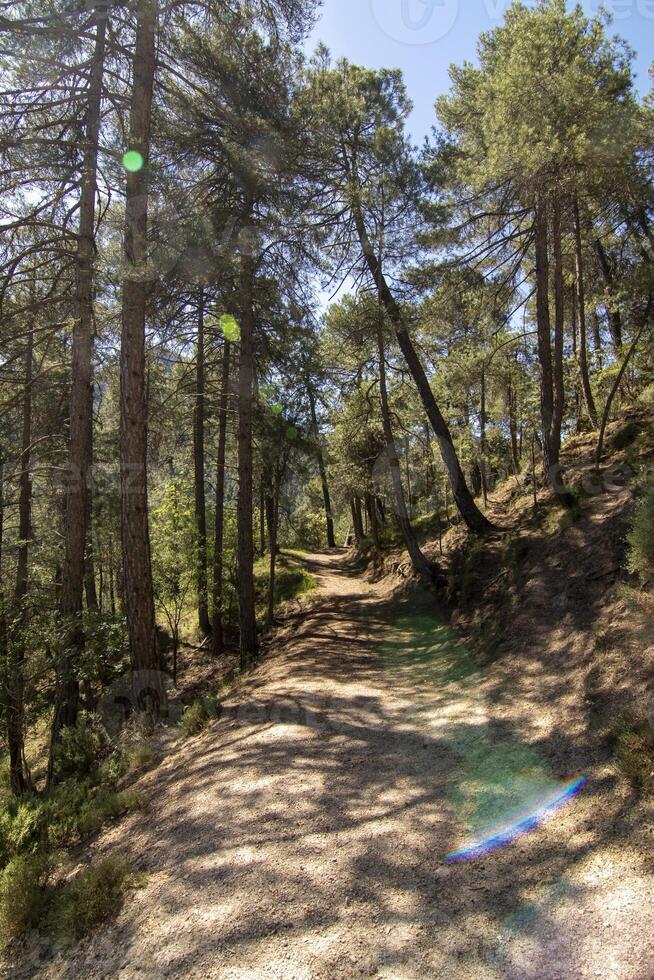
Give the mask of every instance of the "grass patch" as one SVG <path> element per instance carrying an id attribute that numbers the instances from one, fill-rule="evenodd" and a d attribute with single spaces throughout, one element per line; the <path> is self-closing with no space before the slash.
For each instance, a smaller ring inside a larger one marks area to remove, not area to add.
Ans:
<path id="1" fill-rule="evenodd" d="M 583 490 L 576 486 L 569 490 L 573 502 L 567 507 L 556 504 L 549 509 L 537 512 L 536 516 L 537 522 L 544 532 L 548 534 L 555 534 L 566 531 L 578 521 L 582 513 Z"/>
<path id="2" fill-rule="evenodd" d="M 618 767 L 633 786 L 639 790 L 650 789 L 654 786 L 654 727 L 646 714 L 627 715 L 620 718 L 610 731 L 609 738 Z"/>
<path id="3" fill-rule="evenodd" d="M 628 546 L 628 567 L 631 572 L 638 574 L 641 579 L 645 581 L 654 576 L 654 479 L 646 484 L 642 497 L 638 502 L 635 509 L 631 528 L 627 536 Z"/>
<path id="4" fill-rule="evenodd" d="M 5 867 L 0 875 L 0 942 L 3 946 L 10 941 L 19 938 L 41 921 L 47 906 L 48 898 L 48 885 L 51 869 L 49 861 L 42 855 L 23 854 L 13 858 Z"/>
<path id="5" fill-rule="evenodd" d="M 316 589 L 318 585 L 316 578 L 303 567 L 295 562 L 287 553 L 281 553 L 277 556 L 274 595 L 274 604 L 275 608 L 287 602 Z M 265 557 L 257 562 L 254 567 L 256 603 L 258 616 L 264 616 L 267 608 L 267 597 L 269 578 L 269 559 Z"/>
<path id="6" fill-rule="evenodd" d="M 179 723 L 185 736 L 192 737 L 200 733 L 208 724 L 212 717 L 212 715 L 204 700 L 198 700 L 185 707 Z"/>
<path id="7" fill-rule="evenodd" d="M 58 785 L 47 797 L 29 793 L 19 799 L 11 798 L 0 815 L 0 866 L 4 866 L 20 855 L 34 855 L 64 847 L 96 832 L 106 823 L 133 810 L 143 808 L 143 797 L 133 789 L 118 790 L 107 786 L 94 786 L 88 781 L 70 779 Z"/>
<path id="8" fill-rule="evenodd" d="M 144 875 L 136 873 L 126 858 L 114 856 L 104 858 L 97 864 L 78 873 L 72 881 L 66 883 L 51 899 L 48 920 L 49 930 L 59 938 L 67 942 L 83 938 L 103 923 L 116 916 L 122 907 L 127 893 L 144 882 Z"/>
<path id="9" fill-rule="evenodd" d="M 124 753 L 124 761 L 125 771 L 132 774 L 138 773 L 150 766 L 157 758 L 157 753 L 153 745 L 147 740 L 138 740 L 129 746 Z"/>

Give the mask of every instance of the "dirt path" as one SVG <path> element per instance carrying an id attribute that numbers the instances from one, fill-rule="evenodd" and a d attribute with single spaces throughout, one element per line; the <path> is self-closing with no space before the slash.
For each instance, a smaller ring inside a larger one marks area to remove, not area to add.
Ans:
<path id="1" fill-rule="evenodd" d="M 141 783 L 152 799 L 147 815 L 134 815 L 102 837 L 97 850 L 123 848 L 151 870 L 147 884 L 128 904 L 115 924 L 70 955 L 30 971 L 40 977 L 330 978 L 359 976 L 545 980 L 597 977 L 651 980 L 654 976 L 654 884 L 642 840 L 652 833 L 608 764 L 577 745 L 577 732 L 547 740 L 549 720 L 535 717 L 533 695 L 522 705 L 498 692 L 497 678 L 478 671 L 463 645 L 426 603 L 397 603 L 344 569 L 342 556 L 324 554 L 310 560 L 322 593 L 277 636 L 275 651 L 226 704 L 223 717 L 198 738 L 184 743 Z M 583 767 L 591 779 L 583 792 L 544 825 L 510 845 L 474 860 L 448 864 L 445 856 L 469 835 L 529 807 Z"/>

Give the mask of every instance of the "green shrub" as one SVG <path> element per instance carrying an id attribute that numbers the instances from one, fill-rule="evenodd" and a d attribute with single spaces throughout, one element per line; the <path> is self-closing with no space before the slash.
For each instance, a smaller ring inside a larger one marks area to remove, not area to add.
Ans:
<path id="1" fill-rule="evenodd" d="M 140 883 L 140 876 L 134 873 L 128 861 L 122 857 L 106 857 L 96 865 L 78 873 L 75 879 L 65 885 L 53 902 L 50 917 L 50 929 L 66 941 L 82 938 L 103 922 L 116 915 L 121 909 L 126 892 Z"/>
<path id="2" fill-rule="evenodd" d="M 211 714 L 207 706 L 204 701 L 198 700 L 185 708 L 179 723 L 186 737 L 191 737 L 196 735 L 204 729 L 211 718 Z"/>
<path id="3" fill-rule="evenodd" d="M 39 848 L 44 835 L 46 824 L 46 815 L 43 807 L 39 806 L 37 797 L 30 795 L 18 800 L 11 800 L 0 817 L 0 858 L 2 865 L 6 864 L 13 856 L 22 853 L 35 853 Z"/>
<path id="4" fill-rule="evenodd" d="M 297 522 L 295 535 L 297 544 L 310 550 L 315 550 L 326 546 L 326 524 L 324 512 L 311 511 L 307 510 L 301 513 Z"/>
<path id="5" fill-rule="evenodd" d="M 149 741 L 145 740 L 139 740 L 129 747 L 125 753 L 125 767 L 127 772 L 134 773 L 138 772 L 152 764 L 155 760 L 157 754 L 155 749 Z"/>
<path id="6" fill-rule="evenodd" d="M 50 867 L 46 858 L 41 855 L 18 855 L 9 862 L 0 875 L 0 941 L 4 944 L 12 939 L 18 938 L 38 924 L 44 912 L 48 899 L 48 881 L 50 873 Z"/>
<path id="7" fill-rule="evenodd" d="M 110 786 L 95 787 L 91 782 L 70 779 L 58 785 L 48 796 L 30 795 L 7 805 L 0 815 L 0 868 L 15 856 L 23 854 L 34 854 L 41 850 L 55 850 L 68 845 L 77 839 L 97 832 L 107 822 L 125 813 L 143 807 L 143 800 L 139 793 L 130 789 L 117 791 Z"/>
<path id="8" fill-rule="evenodd" d="M 644 580 L 654 575 L 654 479 L 646 485 L 643 495 L 636 506 L 633 518 L 632 526 L 627 538 L 629 547 L 628 560 L 629 570 L 637 574 Z"/>
<path id="9" fill-rule="evenodd" d="M 80 716 L 76 725 L 62 729 L 56 751 L 56 766 L 59 777 L 65 779 L 71 776 L 86 776 L 96 773 L 102 760 L 107 758 L 111 751 L 111 742 L 108 734 L 97 715 L 87 714 Z"/>

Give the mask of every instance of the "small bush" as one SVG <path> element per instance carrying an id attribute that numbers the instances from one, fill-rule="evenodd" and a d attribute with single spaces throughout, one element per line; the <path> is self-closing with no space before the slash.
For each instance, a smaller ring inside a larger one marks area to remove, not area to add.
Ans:
<path id="1" fill-rule="evenodd" d="M 3 944 L 19 937 L 32 928 L 40 921 L 48 900 L 47 886 L 50 873 L 49 862 L 41 855 L 19 855 L 10 861 L 0 875 L 0 939 Z"/>
<path id="2" fill-rule="evenodd" d="M 654 786 L 654 727 L 645 714 L 636 716 L 624 716 L 614 727 L 609 734 L 617 764 L 632 785 L 641 790 Z"/>
<path id="3" fill-rule="evenodd" d="M 132 773 L 138 772 L 152 764 L 155 760 L 157 755 L 156 750 L 150 742 L 144 740 L 140 740 L 129 747 L 125 754 L 125 759 L 126 771 Z"/>
<path id="4" fill-rule="evenodd" d="M 75 726 L 68 726 L 62 730 L 56 752 L 56 764 L 58 776 L 64 779 L 73 776 L 87 776 L 96 772 L 101 761 L 109 756 L 111 749 L 111 742 L 108 734 L 97 715 L 87 714 L 81 716 Z"/>
<path id="5" fill-rule="evenodd" d="M 618 451 L 626 449 L 634 443 L 642 431 L 642 424 L 636 421 L 630 421 L 619 430 L 614 436 L 612 440 L 613 448 Z"/>
<path id="6" fill-rule="evenodd" d="M 58 785 L 52 793 L 46 796 L 29 795 L 19 800 L 10 802 L 0 814 L 0 868 L 17 855 L 32 855 L 43 849 L 54 850 L 68 845 L 77 839 L 97 832 L 106 822 L 117 818 L 125 813 L 143 806 L 142 797 L 134 790 L 117 791 L 110 786 L 95 787 L 91 782 L 70 779 Z"/>
<path id="7" fill-rule="evenodd" d="M 53 905 L 50 917 L 51 930 L 66 940 L 80 939 L 100 924 L 116 915 L 121 909 L 126 892 L 140 882 L 139 876 L 135 874 L 127 860 L 122 857 L 106 857 L 94 866 L 78 873 L 73 881 L 65 885 Z"/>
<path id="8" fill-rule="evenodd" d="M 211 718 L 211 714 L 204 702 L 198 700 L 184 709 L 182 716 L 180 720 L 180 725 L 186 737 L 191 737 L 200 733 L 206 726 Z"/>
<path id="9" fill-rule="evenodd" d="M 142 809 L 144 805 L 143 797 L 136 790 L 124 790 L 117 792 L 110 789 L 103 789 L 83 803 L 76 817 L 77 830 L 81 836 L 87 836 L 98 832 L 105 823 L 136 809 Z"/>
<path id="10" fill-rule="evenodd" d="M 639 575 L 644 581 L 654 575 L 654 481 L 650 481 L 646 486 L 643 494 L 636 507 L 633 518 L 632 526 L 627 538 L 629 547 L 628 566 L 630 571 Z"/>

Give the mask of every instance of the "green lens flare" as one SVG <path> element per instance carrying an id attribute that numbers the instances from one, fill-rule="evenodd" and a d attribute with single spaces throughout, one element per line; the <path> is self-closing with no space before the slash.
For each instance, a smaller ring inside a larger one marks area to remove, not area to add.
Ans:
<path id="1" fill-rule="evenodd" d="M 271 406 L 271 411 L 276 415 L 281 415 L 283 411 L 283 407 L 280 403 L 276 403 Z"/>
<path id="2" fill-rule="evenodd" d="M 286 432 L 287 438 L 291 441 L 296 439 L 298 435 L 298 432 L 296 428 L 290 425 Z"/>
<path id="3" fill-rule="evenodd" d="M 225 339 L 231 342 L 237 342 L 240 338 L 240 328 L 235 318 L 229 314 L 223 314 L 220 318 L 219 323 Z"/>
<path id="4" fill-rule="evenodd" d="M 134 173 L 140 171 L 144 164 L 144 160 L 142 154 L 135 150 L 129 150 L 123 154 L 122 161 L 124 168 L 128 171 Z"/>

